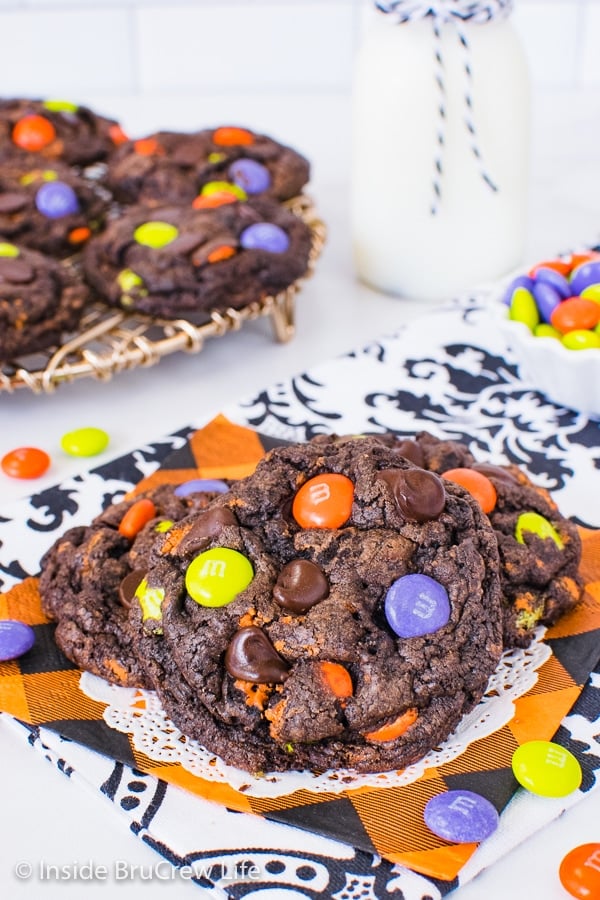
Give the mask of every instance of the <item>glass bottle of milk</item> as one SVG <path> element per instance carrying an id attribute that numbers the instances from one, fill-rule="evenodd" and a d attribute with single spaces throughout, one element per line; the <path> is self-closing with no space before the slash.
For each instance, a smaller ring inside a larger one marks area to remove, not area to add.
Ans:
<path id="1" fill-rule="evenodd" d="M 528 180 L 530 115 L 529 73 L 522 47 L 508 17 L 513 0 L 400 0 L 368 4 L 363 39 L 357 53 L 353 99 L 353 158 L 351 192 L 351 212 L 354 260 L 359 278 L 379 290 L 411 298 L 441 300 L 508 273 L 522 262 L 525 242 Z"/>

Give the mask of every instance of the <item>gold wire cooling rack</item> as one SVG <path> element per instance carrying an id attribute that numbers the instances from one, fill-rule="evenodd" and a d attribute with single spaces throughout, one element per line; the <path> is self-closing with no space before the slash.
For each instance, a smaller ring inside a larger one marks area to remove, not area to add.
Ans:
<path id="1" fill-rule="evenodd" d="M 79 332 L 59 346 L 0 368 L 0 391 L 12 392 L 20 388 L 27 388 L 36 393 L 52 392 L 58 385 L 85 377 L 108 380 L 116 373 L 137 367 L 155 365 L 165 356 L 179 351 L 198 353 L 207 339 L 222 336 L 231 331 L 239 330 L 246 322 L 267 316 L 271 318 L 275 339 L 282 343 L 291 339 L 295 330 L 295 299 L 304 282 L 312 273 L 325 242 L 326 228 L 309 196 L 301 195 L 287 202 L 286 206 L 303 220 L 311 230 L 312 240 L 307 273 L 284 291 L 239 309 L 228 308 L 208 313 L 206 322 L 196 325 L 184 319 L 168 320 L 115 310 L 100 303 L 93 304 L 82 320 Z"/>

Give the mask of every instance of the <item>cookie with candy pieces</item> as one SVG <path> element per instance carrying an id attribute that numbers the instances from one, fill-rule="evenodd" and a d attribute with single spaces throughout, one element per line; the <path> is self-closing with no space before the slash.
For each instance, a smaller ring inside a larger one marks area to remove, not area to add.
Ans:
<path id="1" fill-rule="evenodd" d="M 487 517 L 466 490 L 412 464 L 369 438 L 275 448 L 259 463 L 254 474 L 235 483 L 206 510 L 175 523 L 153 550 L 153 561 L 131 607 L 130 620 L 138 628 L 147 674 L 169 715 L 181 729 L 228 762 L 251 771 L 350 768 L 366 773 L 408 766 L 444 740 L 481 697 L 502 653 L 502 620 L 497 543 Z M 157 601 L 154 618 L 142 615 L 146 593 Z"/>
<path id="2" fill-rule="evenodd" d="M 280 201 L 287 200 L 299 194 L 309 178 L 309 163 L 301 154 L 269 137 L 244 128 L 226 126 L 189 133 L 162 131 L 125 143 L 114 151 L 109 162 L 107 181 L 117 200 L 124 203 L 154 206 L 175 204 L 192 205 L 197 208 L 206 208 L 261 196 Z"/>
<path id="3" fill-rule="evenodd" d="M 88 107 L 64 100 L 13 98 L 0 100 L 0 158 L 17 150 L 27 154 L 39 154 L 50 160 L 61 160 L 69 165 L 86 166 L 104 160 L 115 147 L 127 139 L 118 123 L 114 120 L 98 114 Z"/>
<path id="4" fill-rule="evenodd" d="M 198 483 L 176 487 L 168 483 L 140 496 L 113 503 L 88 525 L 71 528 L 49 549 L 42 559 L 39 583 L 43 611 L 57 623 L 55 641 L 66 656 L 78 666 L 117 684 L 142 687 L 149 686 L 139 656 L 135 633 L 128 623 L 128 610 L 137 589 L 145 574 L 153 545 L 165 530 L 192 511 L 204 509 L 220 490 L 227 490 L 226 484 L 209 482 L 204 486 Z"/>
<path id="5" fill-rule="evenodd" d="M 89 295 L 89 289 L 77 277 L 70 268 L 50 257 L 0 238 L 0 361 L 6 361 L 53 346 L 59 342 L 64 334 L 73 331 L 79 323 L 83 309 Z"/>
<path id="6" fill-rule="evenodd" d="M 9 241 L 58 257 L 66 257 L 77 253 L 90 237 L 101 228 L 111 202 L 111 196 L 97 184 L 76 174 L 72 168 L 62 163 L 33 154 L 13 154 L 4 160 L 0 169 L 0 240 Z"/>
<path id="7" fill-rule="evenodd" d="M 426 432 L 420 432 L 413 438 L 398 438 L 390 434 L 377 437 L 387 446 L 421 466 L 463 486 L 472 493 L 488 516 L 497 538 L 500 557 L 504 612 L 504 641 L 506 647 L 527 647 L 533 639 L 537 625 L 553 625 L 559 618 L 577 605 L 581 599 L 583 582 L 579 572 L 581 556 L 581 541 L 576 524 L 562 514 L 548 491 L 534 484 L 524 471 L 514 465 L 495 465 L 478 461 L 464 444 L 450 440 L 441 440 Z"/>
<path id="8" fill-rule="evenodd" d="M 180 317 L 205 319 L 210 310 L 230 308 L 239 309 L 284 290 L 307 272 L 311 244 L 311 233 L 307 225 L 279 204 L 262 199 L 242 203 L 238 202 L 211 209 L 197 209 L 171 206 L 151 210 L 140 206 L 132 207 L 110 223 L 102 234 L 89 241 L 84 252 L 84 270 L 88 281 L 108 304 L 166 318 Z"/>

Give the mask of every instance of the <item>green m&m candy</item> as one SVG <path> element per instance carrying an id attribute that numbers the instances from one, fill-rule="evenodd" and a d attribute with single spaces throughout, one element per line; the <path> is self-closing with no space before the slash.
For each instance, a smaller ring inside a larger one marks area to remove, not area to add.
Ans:
<path id="1" fill-rule="evenodd" d="M 540 538 L 544 540 L 549 538 L 553 540 L 559 549 L 563 548 L 563 542 L 560 536 L 556 530 L 548 520 L 542 516 L 534 512 L 527 512 L 522 514 L 518 517 L 515 529 L 515 537 L 518 542 L 524 544 L 525 542 L 524 533 L 528 532 L 536 535 Z"/>
<path id="2" fill-rule="evenodd" d="M 564 797 L 578 789 L 582 780 L 582 771 L 579 763 L 572 753 L 560 745 L 552 742 L 542 740 L 525 742 L 513 753 L 512 764 L 513 772 L 518 782 L 530 792 L 546 797 Z"/>
<path id="3" fill-rule="evenodd" d="M 64 452 L 72 456 L 81 457 L 94 456 L 99 454 L 105 450 L 109 442 L 109 436 L 104 430 L 93 427 L 84 427 L 64 434 L 61 439 L 61 446 Z"/>
<path id="4" fill-rule="evenodd" d="M 509 318 L 514 321 L 522 322 L 533 332 L 540 321 L 539 313 L 535 299 L 531 293 L 524 287 L 518 287 L 513 294 L 509 310 Z"/>
<path id="5" fill-rule="evenodd" d="M 171 243 L 178 236 L 179 232 L 175 226 L 166 222 L 156 220 L 147 222 L 142 224 L 135 229 L 133 236 L 135 241 L 144 246 L 154 249 L 159 249 Z"/>
<path id="6" fill-rule="evenodd" d="M 142 610 L 142 618 L 144 622 L 149 619 L 161 621 L 161 610 L 165 595 L 164 589 L 159 587 L 150 587 L 146 578 L 143 578 L 136 590 L 134 595 L 137 599 Z"/>
<path id="7" fill-rule="evenodd" d="M 203 552 L 193 560 L 187 569 L 185 577 L 186 588 L 191 598 L 201 606 L 212 607 L 219 607 L 227 605 L 235 599 L 237 595 L 249 585 L 253 578 L 254 572 L 250 561 L 242 554 L 232 549 L 216 547 Z"/>
<path id="8" fill-rule="evenodd" d="M 78 105 L 70 101 L 57 99 L 49 99 L 43 102 L 44 108 L 52 112 L 58 112 L 77 113 L 79 108 Z"/>

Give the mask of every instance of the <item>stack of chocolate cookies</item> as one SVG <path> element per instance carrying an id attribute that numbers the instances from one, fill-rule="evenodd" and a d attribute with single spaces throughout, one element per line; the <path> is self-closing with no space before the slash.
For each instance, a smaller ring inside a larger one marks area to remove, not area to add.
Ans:
<path id="1" fill-rule="evenodd" d="M 198 482 L 167 486 L 110 507 L 89 526 L 68 531 L 43 558 L 40 585 L 44 610 L 57 621 L 58 646 L 77 664 L 116 683 L 154 689 L 175 725 L 227 762 L 250 771 L 347 768 L 367 773 L 404 768 L 441 743 L 482 697 L 504 649 L 530 644 L 537 625 L 549 624 L 578 603 L 582 588 L 578 570 L 581 548 L 576 526 L 560 514 L 552 500 L 515 467 L 477 463 L 466 447 L 422 433 L 407 441 L 394 436 L 326 437 L 269 451 L 251 476 L 235 482 Z M 465 488 L 474 472 L 475 489 Z"/>
<path id="2" fill-rule="evenodd" d="M 185 318 L 196 323 L 205 322 L 212 310 L 238 309 L 286 289 L 307 272 L 311 241 L 310 229 L 286 207 L 286 201 L 300 194 L 309 177 L 309 162 L 300 154 L 268 137 L 240 127 L 224 126 L 190 133 L 162 132 L 130 141 L 117 122 L 70 102 L 15 99 L 0 101 L 0 363 L 56 345 L 62 337 L 76 330 L 86 308 L 99 300 L 113 307 L 168 319 Z"/>

